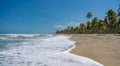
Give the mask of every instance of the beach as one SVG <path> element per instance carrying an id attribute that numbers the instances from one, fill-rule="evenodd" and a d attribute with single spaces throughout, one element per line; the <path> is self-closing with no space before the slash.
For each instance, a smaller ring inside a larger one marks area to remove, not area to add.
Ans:
<path id="1" fill-rule="evenodd" d="M 87 57 L 96 61 L 104 65 L 105 66 L 120 66 L 120 49 L 119 51 L 120 47 L 120 35 L 116 34 L 72 34 L 70 39 L 73 41 L 76 41 L 76 48 L 75 48 L 70 52 L 77 55 L 78 55 Z"/>

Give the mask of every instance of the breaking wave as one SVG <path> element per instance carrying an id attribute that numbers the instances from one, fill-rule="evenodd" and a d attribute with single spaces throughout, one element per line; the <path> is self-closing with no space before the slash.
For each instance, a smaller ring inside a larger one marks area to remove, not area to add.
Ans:
<path id="1" fill-rule="evenodd" d="M 56 36 L 48 34 L 44 35 L 38 34 L 1 34 L 0 37 L 0 66 L 103 66 L 103 65 L 91 59 L 85 57 L 79 56 L 69 53 L 70 50 L 74 48 L 75 48 L 75 42 L 68 39 L 70 37 L 64 36 Z"/>

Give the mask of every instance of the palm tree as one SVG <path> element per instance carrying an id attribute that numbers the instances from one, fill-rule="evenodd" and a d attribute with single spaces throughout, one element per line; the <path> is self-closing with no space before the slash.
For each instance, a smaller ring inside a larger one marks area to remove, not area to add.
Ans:
<path id="1" fill-rule="evenodd" d="M 80 33 L 79 27 L 78 26 L 74 28 L 74 33 L 76 34 Z"/>
<path id="2" fill-rule="evenodd" d="M 93 18 L 91 22 L 89 19 L 86 24 L 84 23 L 82 23 L 78 26 L 77 27 L 69 26 L 65 29 L 55 31 L 57 32 L 55 33 L 66 33 L 71 34 L 76 33 L 74 34 L 79 33 L 118 33 L 119 32 L 120 34 L 120 7 L 119 5 L 118 14 L 114 13 L 116 12 L 111 9 L 107 11 L 107 14 L 103 20 L 98 20 L 98 19 L 96 16 L 94 19 Z M 88 20 L 89 18 L 90 19 L 92 17 L 92 13 L 90 12 L 88 12 L 86 16 Z M 117 18 L 116 16 L 117 14 Z"/>
<path id="3" fill-rule="evenodd" d="M 67 30 L 70 30 L 70 26 L 69 27 L 68 25 Z"/>
<path id="4" fill-rule="evenodd" d="M 81 23 L 80 26 L 81 32 L 84 33 L 85 26 L 84 23 Z"/>
<path id="5" fill-rule="evenodd" d="M 98 28 L 98 18 L 96 16 L 92 21 L 92 25 L 91 25 L 93 33 L 96 33 Z"/>
<path id="6" fill-rule="evenodd" d="M 98 28 L 98 32 L 101 33 L 105 32 L 105 22 L 103 20 L 99 20 Z"/>
<path id="7" fill-rule="evenodd" d="M 89 19 L 92 17 L 92 13 L 90 12 L 88 12 L 86 16 L 88 20 Z"/>
<path id="8" fill-rule="evenodd" d="M 70 33 L 74 33 L 73 29 L 74 30 L 73 26 L 72 25 L 70 28 Z"/>
<path id="9" fill-rule="evenodd" d="M 115 29 L 117 25 L 117 18 L 114 16 L 112 20 L 113 26 Z"/>
<path id="10" fill-rule="evenodd" d="M 118 21 L 117 26 L 119 33 L 120 31 L 120 5 L 119 3 L 119 7 L 117 11 L 118 11 L 117 17 L 118 15 Z"/>
<path id="11" fill-rule="evenodd" d="M 117 23 L 116 17 L 116 13 L 111 9 L 110 10 L 109 9 L 107 13 L 109 24 L 110 28 L 113 28 Z"/>
<path id="12" fill-rule="evenodd" d="M 118 18 L 118 25 L 120 28 L 120 18 Z"/>
<path id="13" fill-rule="evenodd" d="M 103 21 L 104 20 L 99 20 L 98 29 L 99 27 L 99 29 L 103 27 L 102 23 Z"/>
<path id="14" fill-rule="evenodd" d="M 108 16 L 105 16 L 104 20 L 105 24 L 104 22 L 105 26 L 105 30 L 108 31 L 109 27 L 108 22 Z"/>
<path id="15" fill-rule="evenodd" d="M 87 25 L 87 29 L 90 29 L 90 22 L 88 20 Z"/>
<path id="16" fill-rule="evenodd" d="M 97 28 L 98 26 L 98 18 L 96 16 L 92 21 L 92 26 Z"/>
<path id="17" fill-rule="evenodd" d="M 120 5 L 119 3 L 119 7 L 117 11 L 118 11 L 118 13 L 117 15 L 120 19 Z"/>

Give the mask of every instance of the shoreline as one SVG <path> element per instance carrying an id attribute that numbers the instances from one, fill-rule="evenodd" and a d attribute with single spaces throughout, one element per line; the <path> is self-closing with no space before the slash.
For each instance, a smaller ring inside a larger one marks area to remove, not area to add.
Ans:
<path id="1" fill-rule="evenodd" d="M 76 41 L 76 47 L 71 50 L 70 53 L 71 53 L 81 56 L 89 58 L 94 60 L 104 65 L 105 66 L 119 66 L 120 64 L 120 52 L 119 47 L 120 49 L 120 43 L 119 45 L 120 41 L 120 35 L 108 34 L 71 34 L 70 36 L 72 37 L 68 39 L 71 39 L 69 40 Z"/>
<path id="2" fill-rule="evenodd" d="M 63 36 L 67 37 L 68 40 L 73 42 L 74 46 L 68 50 L 63 52 L 64 53 L 66 53 L 74 56 L 80 58 L 78 59 L 83 60 L 87 62 L 89 61 L 98 66 L 105 66 L 103 64 L 99 63 L 99 62 L 92 59 L 88 57 L 83 56 L 70 52 L 75 49 L 76 49 L 76 41 L 72 40 L 71 41 L 72 35 L 70 34 L 57 34 L 54 36 Z M 79 61 L 82 63 L 84 61 Z M 73 62 L 74 62 L 74 61 L 73 60 Z"/>

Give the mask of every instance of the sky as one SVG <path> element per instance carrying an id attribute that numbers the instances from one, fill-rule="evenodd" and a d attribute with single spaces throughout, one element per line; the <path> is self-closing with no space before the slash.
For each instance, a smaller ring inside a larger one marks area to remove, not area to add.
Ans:
<path id="1" fill-rule="evenodd" d="M 42 34 L 55 33 L 56 29 L 60 27 L 63 27 L 63 25 L 77 25 L 81 22 L 86 22 L 86 16 L 87 12 L 92 12 L 93 16 L 93 17 L 97 17 L 101 19 L 105 17 L 105 12 L 106 14 L 107 10 L 112 9 L 115 11 L 117 11 L 118 8 L 120 3 L 120 0 L 0 0 L 0 32 L 1 34 L 8 33 L 38 33 Z"/>

